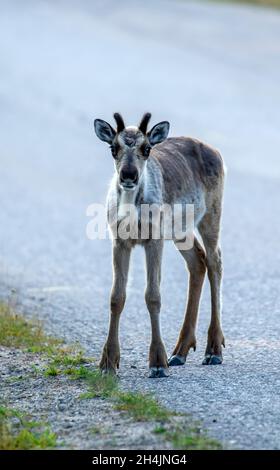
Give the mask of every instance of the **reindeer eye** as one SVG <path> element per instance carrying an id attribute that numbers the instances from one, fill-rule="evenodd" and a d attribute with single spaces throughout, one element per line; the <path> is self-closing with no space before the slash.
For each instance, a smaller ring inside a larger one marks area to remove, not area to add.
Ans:
<path id="1" fill-rule="evenodd" d="M 118 149 L 119 151 L 119 146 L 116 144 L 114 144 L 110 146 L 112 155 L 115 159 L 117 157 Z"/>
<path id="2" fill-rule="evenodd" d="M 141 149 L 142 153 L 144 157 L 148 157 L 150 153 L 151 147 L 150 145 L 146 144 L 144 144 Z"/>

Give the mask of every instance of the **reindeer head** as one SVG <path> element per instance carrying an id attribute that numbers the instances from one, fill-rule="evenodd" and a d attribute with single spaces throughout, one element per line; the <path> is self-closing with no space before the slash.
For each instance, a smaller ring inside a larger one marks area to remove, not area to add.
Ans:
<path id="1" fill-rule="evenodd" d="M 124 190 L 129 191 L 134 190 L 138 185 L 144 170 L 151 148 L 155 145 L 160 143 L 166 139 L 169 131 L 169 123 L 165 121 L 158 123 L 147 133 L 147 128 L 151 117 L 151 113 L 145 113 L 138 127 L 133 126 L 125 127 L 123 119 L 119 113 L 115 113 L 114 116 L 117 126 L 117 130 L 113 129 L 109 123 L 100 119 L 94 120 L 94 125 L 96 134 L 99 139 L 109 144 L 111 149 L 112 155 L 115 161 L 116 170 L 118 174 L 118 180 L 119 184 Z"/>

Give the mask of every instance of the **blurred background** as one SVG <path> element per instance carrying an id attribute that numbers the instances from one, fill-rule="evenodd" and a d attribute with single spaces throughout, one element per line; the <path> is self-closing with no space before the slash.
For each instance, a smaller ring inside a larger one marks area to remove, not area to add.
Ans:
<path id="1" fill-rule="evenodd" d="M 226 390 L 221 399 L 228 410 L 224 428 L 213 432 L 227 439 L 239 424 L 237 442 L 249 446 L 251 442 L 279 446 L 278 432 L 279 410 L 272 410 L 272 400 L 266 400 L 261 414 L 259 408 L 261 383 L 267 396 L 275 396 L 275 374 L 279 366 L 280 258 L 279 250 L 280 154 L 280 12 L 276 9 L 252 6 L 245 2 L 169 0 L 91 0 L 0 0 L 0 11 L 0 293 L 3 298 L 13 292 L 26 310 L 38 312 L 49 328 L 71 341 L 77 339 L 92 353 L 98 356 L 107 331 L 108 303 L 111 281 L 111 250 L 109 241 L 91 241 L 86 239 L 86 210 L 89 204 L 104 201 L 113 169 L 112 157 L 105 145 L 98 141 L 93 131 L 93 119 L 97 117 L 112 122 L 112 112 L 121 111 L 127 124 L 137 124 L 145 110 L 152 112 L 152 123 L 162 120 L 170 120 L 172 136 L 181 135 L 196 137 L 218 148 L 224 157 L 228 172 L 226 188 L 222 239 L 225 265 L 223 322 L 228 347 L 225 352 L 225 366 L 215 373 L 215 386 L 211 373 L 200 368 L 209 320 L 209 289 L 205 287 L 198 332 L 199 344 L 198 353 L 190 355 L 188 372 L 171 371 L 178 381 L 173 403 L 178 409 L 191 400 L 191 410 L 210 426 L 217 391 Z M 143 388 L 150 332 L 149 320 L 143 300 L 144 282 L 143 252 L 136 249 L 130 278 L 128 302 L 122 318 L 121 335 L 123 350 L 122 374 L 125 384 Z M 187 281 L 183 262 L 170 243 L 166 243 L 163 271 L 163 333 L 169 353 L 173 348 L 183 316 Z M 144 386 L 168 401 L 168 384 L 161 387 L 146 381 Z M 138 372 L 128 368 L 133 356 Z M 253 418 L 244 424 L 242 417 L 247 413 Z M 135 328 L 146 333 L 135 337 Z M 265 435 L 264 426 L 271 430 Z"/>

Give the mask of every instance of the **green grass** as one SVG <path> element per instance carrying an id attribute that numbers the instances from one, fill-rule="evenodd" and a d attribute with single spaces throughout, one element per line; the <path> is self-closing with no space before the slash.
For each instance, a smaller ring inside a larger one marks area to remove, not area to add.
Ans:
<path id="1" fill-rule="evenodd" d="M 71 375 L 73 379 L 82 379 L 87 383 L 88 387 L 88 392 L 85 394 L 83 394 L 79 397 L 85 399 L 101 397 L 102 398 L 107 398 L 111 397 L 116 393 L 117 389 L 117 380 L 115 376 L 108 374 L 103 376 L 99 370 L 81 366 L 77 369 L 72 369 L 72 373 Z"/>
<path id="2" fill-rule="evenodd" d="M 61 345 L 62 341 L 47 335 L 43 332 L 42 324 L 36 320 L 31 321 L 16 313 L 10 307 L 0 303 L 0 345 L 8 347 L 21 348 L 34 353 L 43 353 L 52 354 L 56 352 Z"/>
<path id="3" fill-rule="evenodd" d="M 56 445 L 56 435 L 47 427 L 42 423 L 31 421 L 18 411 L 13 409 L 0 406 L 0 450 L 19 450 L 42 449 L 54 448 Z M 17 418 L 19 425 L 15 427 L 12 422 L 13 418 Z"/>
<path id="4" fill-rule="evenodd" d="M 162 435 L 164 439 L 172 443 L 173 448 L 180 450 L 215 450 L 222 449 L 221 444 L 217 441 L 208 437 L 207 434 L 201 432 L 200 428 L 194 428 L 185 424 L 186 425 L 178 425 L 172 430 L 167 426 L 160 425 L 155 428 L 153 432 L 156 434 Z"/>
<path id="5" fill-rule="evenodd" d="M 38 353 L 48 360 L 48 366 L 44 373 L 47 376 L 56 376 L 70 368 L 79 366 L 92 361 L 93 359 L 84 357 L 82 350 L 77 345 L 67 346 L 59 339 L 45 334 L 42 323 L 35 319 L 29 320 L 15 312 L 10 306 L 0 303 L 0 344 L 3 346 L 21 349 L 30 353 Z M 34 366 L 34 372 L 37 374 L 41 373 L 40 369 Z M 69 374 L 73 373 L 69 370 Z"/>
<path id="6" fill-rule="evenodd" d="M 0 345 L 17 348 L 33 353 L 39 353 L 46 364 L 42 367 L 32 366 L 33 374 L 56 378 L 59 375 L 66 375 L 73 380 L 83 380 L 87 386 L 87 391 L 80 395 L 79 399 L 93 399 L 100 398 L 113 400 L 115 409 L 126 413 L 136 421 L 149 421 L 157 423 L 154 432 L 170 442 L 177 449 L 216 449 L 221 448 L 220 444 L 204 435 L 197 429 L 192 429 L 185 426 L 174 426 L 174 418 L 175 414 L 162 407 L 153 396 L 142 393 L 123 392 L 118 389 L 118 383 L 116 377 L 110 374 L 104 375 L 96 368 L 84 366 L 94 360 L 84 357 L 82 350 L 77 345 L 71 346 L 65 346 L 62 341 L 45 334 L 41 322 L 27 320 L 24 316 L 16 314 L 11 308 L 0 303 Z M 56 446 L 56 437 L 47 425 L 27 419 L 17 411 L 0 406 L 0 449 L 39 449 L 52 448 Z M 20 425 L 15 428 L 12 421 L 17 417 Z M 98 427 L 92 429 L 95 434 L 99 433 Z"/>
<path id="7" fill-rule="evenodd" d="M 50 366 L 44 371 L 44 375 L 47 377 L 51 376 L 54 377 L 58 375 L 60 371 L 55 367 L 51 365 L 52 366 Z"/>
<path id="8" fill-rule="evenodd" d="M 137 421 L 159 421 L 160 423 L 154 428 L 154 433 L 160 435 L 166 440 L 172 443 L 172 446 L 176 449 L 185 450 L 208 450 L 221 449 L 221 445 L 216 441 L 210 438 L 197 427 L 193 428 L 187 423 L 182 425 L 176 424 L 175 429 L 171 429 L 174 427 L 174 422 L 172 422 L 172 418 L 175 414 L 163 407 L 151 396 L 146 394 L 129 392 L 127 393 L 121 392 L 117 394 L 117 402 L 115 406 L 116 410 L 125 411 Z"/>
<path id="9" fill-rule="evenodd" d="M 145 394 L 141 393 L 129 392 L 120 392 L 117 396 L 115 408 L 120 411 L 125 411 L 131 415 L 135 420 L 140 421 L 161 420 L 163 421 L 168 420 L 172 413 L 167 410 L 158 403 L 152 396 Z"/>
<path id="10" fill-rule="evenodd" d="M 116 387 L 116 381 L 114 377 L 108 376 L 102 376 L 99 371 L 87 368 L 83 365 L 92 361 L 92 358 L 87 358 L 83 355 L 83 351 L 76 346 L 65 346 L 61 340 L 52 337 L 45 334 L 41 323 L 36 320 L 28 320 L 23 316 L 16 313 L 9 307 L 0 303 L 0 344 L 7 347 L 19 348 L 32 353 L 40 353 L 48 362 L 47 366 L 43 373 L 46 377 L 55 377 L 61 374 L 65 374 L 70 376 L 74 379 L 81 379 L 87 382 L 90 388 L 89 392 L 91 397 L 110 397 Z M 34 368 L 34 373 L 39 374 L 43 372 L 38 367 Z"/>
<path id="11" fill-rule="evenodd" d="M 214 0 L 215 2 L 224 3 L 232 3 L 247 4 L 263 6 L 274 7 L 280 7 L 280 0 Z"/>
<path id="12" fill-rule="evenodd" d="M 161 425 L 158 426 L 157 425 L 153 432 L 156 434 L 165 434 L 166 432 L 166 428 Z"/>
<path id="13" fill-rule="evenodd" d="M 87 399 L 91 399 L 96 398 L 96 396 L 95 392 L 87 391 L 89 392 L 87 392 L 80 394 L 79 398 L 82 400 Z"/>
<path id="14" fill-rule="evenodd" d="M 166 435 L 167 439 L 172 442 L 174 448 L 180 450 L 217 450 L 222 448 L 221 444 L 217 441 L 213 439 L 210 439 L 207 435 L 201 434 L 196 430 L 191 429 L 183 430 L 178 429 L 173 432 L 167 432 Z"/>
<path id="15" fill-rule="evenodd" d="M 64 367 L 69 366 L 74 367 L 83 364 L 87 363 L 92 362 L 92 358 L 88 358 L 84 356 L 82 351 L 78 350 L 75 354 L 68 354 L 57 352 L 56 356 L 53 358 L 52 363 L 53 366 L 62 366 Z"/>

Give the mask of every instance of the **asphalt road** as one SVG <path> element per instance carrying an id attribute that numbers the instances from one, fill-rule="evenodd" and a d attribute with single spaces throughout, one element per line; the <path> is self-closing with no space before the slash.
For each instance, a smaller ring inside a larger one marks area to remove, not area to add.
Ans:
<path id="1" fill-rule="evenodd" d="M 7 1 L 2 0 L 0 18 L 0 255 L 1 297 L 15 288 L 13 296 L 25 309 L 45 319 L 47 328 L 70 341 L 77 340 L 92 354 L 98 357 L 107 331 L 108 302 L 111 280 L 111 250 L 109 241 L 91 241 L 86 238 L 86 209 L 90 203 L 104 201 L 113 166 L 109 152 L 95 137 L 92 130 L 92 119 L 96 116 L 110 121 L 113 111 L 121 111 L 129 124 L 137 123 L 143 111 L 152 111 L 154 121 L 168 119 L 171 123 L 171 135 L 192 135 L 210 143 L 222 152 L 228 169 L 223 222 L 224 284 L 223 324 L 226 340 L 223 366 L 201 367 L 210 313 L 209 288 L 205 285 L 199 320 L 197 352 L 190 354 L 185 367 L 172 369 L 170 378 L 156 381 L 147 379 L 147 358 L 150 336 L 149 318 L 144 302 L 144 265 L 142 249 L 136 249 L 129 284 L 128 299 L 121 321 L 122 359 L 120 373 L 122 386 L 154 392 L 164 404 L 179 411 L 189 412 L 202 421 L 211 435 L 236 448 L 280 448 L 280 343 L 279 339 L 280 289 L 280 225 L 279 220 L 280 182 L 280 13 L 273 10 L 203 2 L 153 0 L 149 2 L 131 1 Z M 165 245 L 162 288 L 163 299 L 162 330 L 168 352 L 172 351 L 183 316 L 187 282 L 183 261 L 170 242 Z"/>

